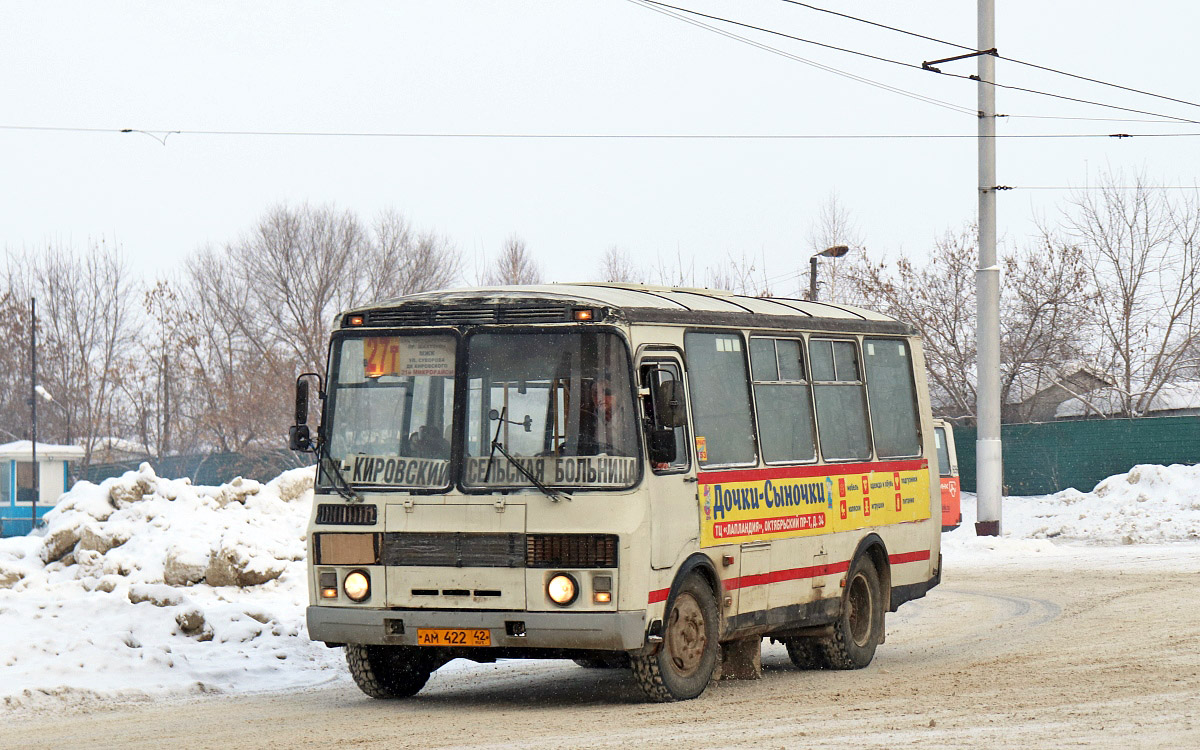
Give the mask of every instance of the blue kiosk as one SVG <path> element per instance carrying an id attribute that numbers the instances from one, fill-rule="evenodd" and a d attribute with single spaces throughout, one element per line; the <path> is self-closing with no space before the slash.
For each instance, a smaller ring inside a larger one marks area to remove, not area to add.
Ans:
<path id="1" fill-rule="evenodd" d="M 25 440 L 0 445 L 0 536 L 7 537 L 29 534 L 33 527 L 31 515 L 34 490 L 34 471 L 32 442 Z M 83 458 L 85 449 L 75 446 L 45 444 L 38 442 L 36 454 L 40 493 L 37 500 L 37 515 L 39 522 L 67 489 L 69 463 Z"/>

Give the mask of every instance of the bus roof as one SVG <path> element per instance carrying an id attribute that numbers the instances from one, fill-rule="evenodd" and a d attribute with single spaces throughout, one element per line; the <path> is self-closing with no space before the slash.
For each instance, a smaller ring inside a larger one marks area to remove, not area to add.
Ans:
<path id="1" fill-rule="evenodd" d="M 598 283 L 582 282 L 521 286 L 501 286 L 432 291 L 385 300 L 356 308 L 347 313 L 366 313 L 383 310 L 414 313 L 435 308 L 456 308 L 465 314 L 475 307 L 482 313 L 490 309 L 512 306 L 523 307 L 539 303 L 608 308 L 618 317 L 633 322 L 667 324 L 711 325 L 900 333 L 913 336 L 914 329 L 886 315 L 853 306 L 780 297 L 760 298 L 718 290 L 619 283 Z M 379 324 L 397 323 L 402 317 L 380 316 Z M 460 322 L 505 322 L 474 317 Z M 417 320 L 402 316 L 409 325 L 419 324 Z M 446 318 L 442 322 L 458 322 Z"/>

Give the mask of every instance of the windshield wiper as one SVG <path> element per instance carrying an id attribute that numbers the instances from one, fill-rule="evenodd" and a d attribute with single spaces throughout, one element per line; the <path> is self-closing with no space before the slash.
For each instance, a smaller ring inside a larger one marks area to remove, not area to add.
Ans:
<path id="1" fill-rule="evenodd" d="M 344 477 L 339 466 L 332 458 L 328 451 L 328 444 L 324 441 L 320 441 L 317 448 L 318 464 L 321 465 L 323 461 L 328 474 L 334 479 L 332 486 L 336 494 L 349 502 L 354 503 L 362 502 L 363 498 L 355 491 Z"/>
<path id="2" fill-rule="evenodd" d="M 506 408 L 497 417 L 498 425 L 491 446 L 488 463 L 484 478 L 485 483 L 489 481 L 495 453 L 497 450 L 527 479 L 538 489 L 554 502 L 560 502 L 564 497 L 568 500 L 572 499 L 570 494 L 565 492 L 560 493 L 550 489 L 540 481 L 522 464 L 505 449 L 499 440 L 500 428 L 505 423 Z"/>

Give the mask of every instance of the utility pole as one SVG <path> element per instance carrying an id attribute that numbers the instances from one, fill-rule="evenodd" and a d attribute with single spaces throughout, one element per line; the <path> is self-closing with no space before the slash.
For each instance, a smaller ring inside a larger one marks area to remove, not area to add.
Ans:
<path id="1" fill-rule="evenodd" d="M 30 394 L 31 416 L 31 454 L 33 481 L 33 494 L 31 508 L 31 532 L 37 527 L 37 505 L 40 493 L 40 473 L 37 458 L 37 402 L 38 396 L 37 387 L 36 342 L 36 297 L 31 299 L 30 333 L 31 359 L 31 389 Z"/>
<path id="2" fill-rule="evenodd" d="M 977 294 L 977 349 L 978 359 L 976 464 L 977 468 L 977 536 L 997 536 L 1001 533 L 1002 461 L 1000 389 L 999 280 L 996 245 L 996 190 L 995 85 L 995 0 L 978 0 L 977 13 L 978 37 L 978 95 L 979 263 L 976 276 Z"/>

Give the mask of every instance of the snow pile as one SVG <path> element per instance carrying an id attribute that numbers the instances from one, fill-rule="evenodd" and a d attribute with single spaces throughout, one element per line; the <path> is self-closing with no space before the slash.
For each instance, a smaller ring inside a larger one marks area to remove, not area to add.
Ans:
<path id="1" fill-rule="evenodd" d="M 1050 495 L 1027 497 L 1010 496 L 1003 499 L 1002 537 L 975 537 L 976 497 L 968 492 L 962 495 L 963 524 L 957 529 L 943 535 L 943 549 L 948 559 L 962 561 L 975 556 L 993 560 L 1003 557 L 1036 556 L 1060 552 L 1063 544 L 1079 546 L 1152 545 L 1200 541 L 1200 466 L 1180 465 L 1137 465 L 1128 472 L 1107 478 L 1087 493 L 1069 489 Z"/>
<path id="2" fill-rule="evenodd" d="M 291 470 L 267 484 L 239 479 L 219 487 L 192 486 L 189 480 L 163 480 L 145 463 L 139 470 L 97 485 L 80 481 L 48 515 L 44 534 L 0 540 L 0 660 L 5 678 L 0 685 L 0 696 L 8 706 L 40 702 L 48 696 L 133 698 L 191 691 L 251 691 L 311 684 L 343 675 L 342 653 L 309 641 L 303 621 L 307 602 L 305 533 L 312 502 L 312 469 Z"/>

